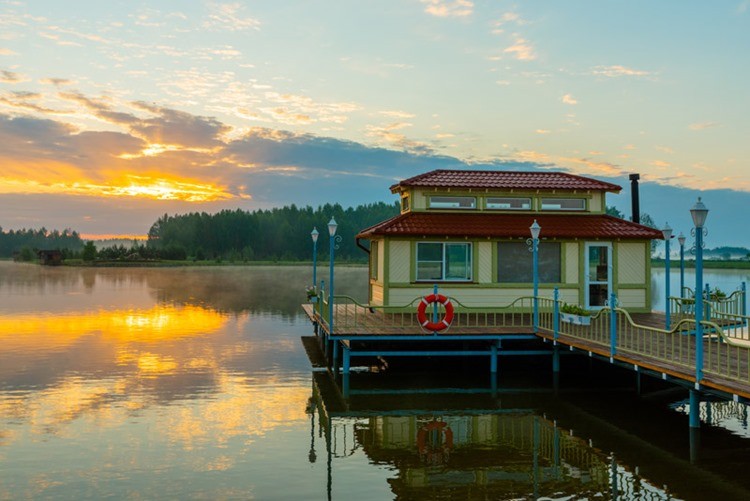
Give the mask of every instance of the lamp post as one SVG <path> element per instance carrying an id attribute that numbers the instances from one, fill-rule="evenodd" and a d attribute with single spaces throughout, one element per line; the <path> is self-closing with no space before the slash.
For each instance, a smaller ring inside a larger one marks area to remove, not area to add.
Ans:
<path id="1" fill-rule="evenodd" d="M 535 219 L 533 223 L 530 227 L 531 239 L 527 243 L 531 246 L 531 250 L 533 254 L 533 326 L 535 333 L 538 329 L 539 318 L 538 303 L 538 287 L 539 283 L 538 262 L 538 252 L 539 236 L 541 229 L 541 227 Z"/>
<path id="2" fill-rule="evenodd" d="M 703 329 L 702 325 L 703 315 L 703 249 L 704 225 L 709 211 L 699 196 L 697 203 L 690 210 L 695 227 L 692 231 L 695 237 L 696 273 L 695 302 L 696 340 L 695 355 L 696 353 L 696 387 L 702 379 L 703 375 Z"/>
<path id="3" fill-rule="evenodd" d="M 666 330 L 669 330 L 671 322 L 670 313 L 671 308 L 670 301 L 670 241 L 673 231 L 667 222 L 662 230 L 662 232 L 665 242 L 665 291 L 666 305 L 665 309 L 666 319 Z"/>
<path id="4" fill-rule="evenodd" d="M 332 217 L 328 224 L 329 236 L 329 252 L 330 256 L 329 273 L 330 271 L 329 280 L 329 335 L 333 336 L 333 326 L 334 322 L 333 313 L 334 308 L 333 304 L 334 288 L 334 259 L 335 243 L 337 226 L 338 226 L 334 218 Z"/>
<path id="5" fill-rule="evenodd" d="M 684 247 L 686 238 L 682 232 L 681 232 L 677 239 L 679 243 L 680 247 L 680 292 L 679 294 L 681 299 L 683 297 L 684 289 Z"/>
<path id="6" fill-rule="evenodd" d="M 317 290 L 317 244 L 319 233 L 315 226 L 311 233 L 311 237 L 313 242 L 313 286 L 314 290 Z"/>

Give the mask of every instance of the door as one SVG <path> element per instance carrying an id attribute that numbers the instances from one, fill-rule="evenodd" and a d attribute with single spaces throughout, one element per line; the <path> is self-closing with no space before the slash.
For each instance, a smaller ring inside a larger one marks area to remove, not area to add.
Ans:
<path id="1" fill-rule="evenodd" d="M 612 248 L 611 244 L 601 243 L 586 243 L 585 276 L 586 276 L 585 287 L 585 298 L 586 308 L 594 310 L 600 309 L 607 305 L 612 286 L 611 280 L 612 274 Z"/>

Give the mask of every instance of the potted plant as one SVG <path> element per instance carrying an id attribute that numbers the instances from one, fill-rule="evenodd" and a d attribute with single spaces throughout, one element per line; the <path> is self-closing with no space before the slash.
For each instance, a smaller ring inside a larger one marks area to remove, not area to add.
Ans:
<path id="1" fill-rule="evenodd" d="M 572 305 L 564 302 L 560 309 L 560 314 L 562 322 L 570 323 L 576 325 L 590 325 L 591 312 L 577 305 Z"/>
<path id="2" fill-rule="evenodd" d="M 313 286 L 308 286 L 305 291 L 307 296 L 307 299 L 312 303 L 317 303 L 318 301 L 318 296 L 316 288 Z"/>

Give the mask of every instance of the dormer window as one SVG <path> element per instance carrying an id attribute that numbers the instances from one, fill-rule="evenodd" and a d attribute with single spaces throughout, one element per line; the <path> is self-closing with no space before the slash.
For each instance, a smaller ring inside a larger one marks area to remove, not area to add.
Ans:
<path id="1" fill-rule="evenodd" d="M 408 194 L 401 196 L 401 212 L 406 212 L 410 210 L 410 198 Z"/>
<path id="2" fill-rule="evenodd" d="M 476 197 L 460 196 L 431 196 L 429 199 L 429 207 L 432 209 L 476 209 L 477 206 L 476 201 Z"/>
<path id="3" fill-rule="evenodd" d="M 487 197 L 485 206 L 487 210 L 531 210 L 531 198 L 515 197 Z"/>
<path id="4" fill-rule="evenodd" d="M 586 199 L 582 198 L 541 198 L 541 209 L 544 211 L 582 211 L 586 210 Z"/>

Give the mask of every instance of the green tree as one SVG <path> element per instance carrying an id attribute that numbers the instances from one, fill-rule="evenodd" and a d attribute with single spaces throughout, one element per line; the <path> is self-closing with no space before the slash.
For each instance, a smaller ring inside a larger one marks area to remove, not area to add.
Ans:
<path id="1" fill-rule="evenodd" d="M 88 262 L 93 262 L 96 258 L 98 253 L 93 241 L 87 241 L 84 245 L 82 252 L 82 257 L 83 261 Z"/>

